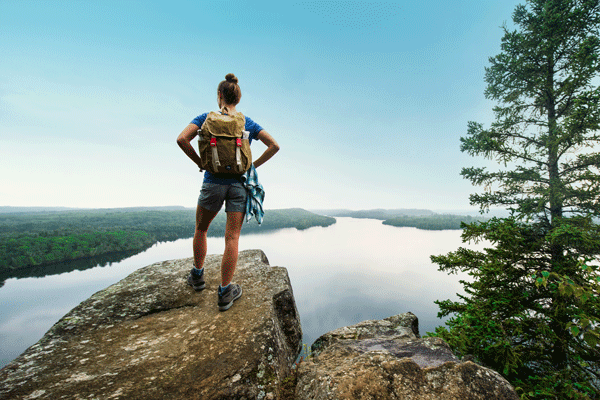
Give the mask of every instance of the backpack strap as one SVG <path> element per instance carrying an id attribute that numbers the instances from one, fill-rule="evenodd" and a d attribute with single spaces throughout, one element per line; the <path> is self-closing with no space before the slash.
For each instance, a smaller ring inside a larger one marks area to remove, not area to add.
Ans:
<path id="1" fill-rule="evenodd" d="M 238 171 L 241 171 L 242 170 L 241 151 L 242 143 L 241 138 L 237 138 L 236 141 L 236 164 Z"/>
<path id="2" fill-rule="evenodd" d="M 212 149 L 212 159 L 213 167 L 215 171 L 219 169 L 217 168 L 221 165 L 219 160 L 217 148 L 217 142 L 216 137 L 212 136 L 210 141 L 210 145 Z"/>

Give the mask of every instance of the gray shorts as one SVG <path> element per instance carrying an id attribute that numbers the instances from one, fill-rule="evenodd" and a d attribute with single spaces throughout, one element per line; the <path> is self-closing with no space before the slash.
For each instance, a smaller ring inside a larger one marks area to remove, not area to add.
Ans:
<path id="1" fill-rule="evenodd" d="M 241 212 L 245 213 L 246 209 L 246 203 L 247 193 L 242 183 L 222 184 L 204 182 L 202 187 L 198 201 L 198 205 L 208 210 L 217 212 L 221 209 L 224 201 L 226 202 L 225 212 Z"/>

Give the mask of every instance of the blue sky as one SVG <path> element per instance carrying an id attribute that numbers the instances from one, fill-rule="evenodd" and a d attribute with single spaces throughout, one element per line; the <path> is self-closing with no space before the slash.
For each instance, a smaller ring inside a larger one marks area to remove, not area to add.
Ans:
<path id="1" fill-rule="evenodd" d="M 177 135 L 197 114 L 216 109 L 216 87 L 229 71 L 238 76 L 243 95 L 238 109 L 262 125 L 281 145 L 281 152 L 257 171 L 266 191 L 265 208 L 421 208 L 452 210 L 469 208 L 468 194 L 481 190 L 460 177 L 461 167 L 487 164 L 460 152 L 460 137 L 466 135 L 467 121 L 492 122 L 492 103 L 484 98 L 484 69 L 490 57 L 500 52 L 501 24 L 510 23 L 516 0 L 417 1 L 405 2 L 361 1 L 252 2 L 248 1 L 51 1 L 3 0 L 0 4 L 0 175 L 0 206 L 129 207 L 179 205 L 195 207 L 202 176 L 175 143 Z M 265 147 L 255 142 L 253 152 L 257 158 Z"/>

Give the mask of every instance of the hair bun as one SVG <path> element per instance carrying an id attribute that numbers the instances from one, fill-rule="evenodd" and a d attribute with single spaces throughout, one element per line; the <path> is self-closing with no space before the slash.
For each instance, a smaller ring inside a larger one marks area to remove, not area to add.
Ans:
<path id="1" fill-rule="evenodd" d="M 237 84 L 238 82 L 238 78 L 232 73 L 230 73 L 225 76 L 226 81 L 229 82 Z"/>

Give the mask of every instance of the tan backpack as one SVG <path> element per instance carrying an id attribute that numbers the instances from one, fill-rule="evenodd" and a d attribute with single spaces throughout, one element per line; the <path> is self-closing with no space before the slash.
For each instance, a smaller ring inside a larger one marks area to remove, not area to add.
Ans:
<path id="1" fill-rule="evenodd" d="M 232 115 L 215 112 L 210 112 L 202 126 L 198 131 L 199 139 L 198 143 L 202 169 L 207 170 L 214 174 L 241 175 L 245 173 L 250 167 L 252 163 L 252 158 L 249 141 L 249 132 L 245 131 L 245 117 L 240 113 L 236 113 Z"/>

